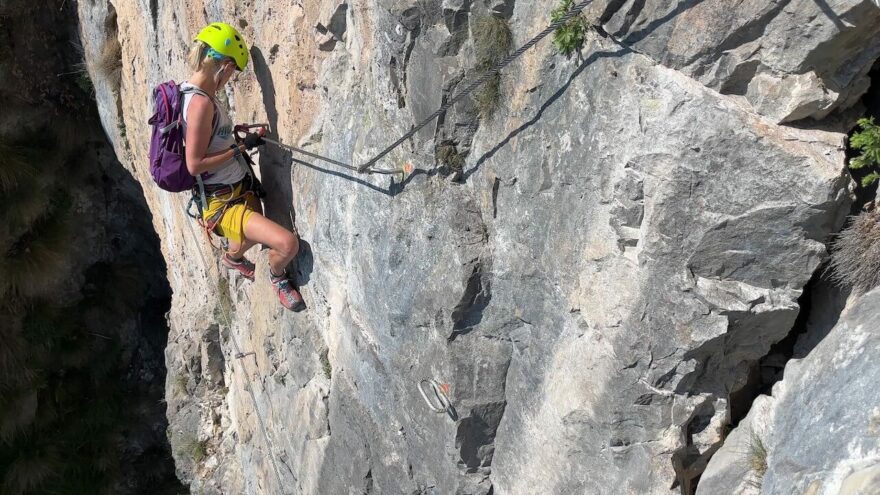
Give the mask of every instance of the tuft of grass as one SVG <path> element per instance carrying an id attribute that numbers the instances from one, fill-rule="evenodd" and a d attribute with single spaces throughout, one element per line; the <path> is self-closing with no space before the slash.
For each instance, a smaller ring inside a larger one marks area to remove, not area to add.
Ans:
<path id="1" fill-rule="evenodd" d="M 480 73 L 489 71 L 507 56 L 511 48 L 513 39 L 510 28 L 506 20 L 490 15 L 476 18 L 472 28 L 476 61 L 475 70 Z M 500 87 L 501 78 L 500 74 L 494 74 L 475 94 L 475 100 L 481 116 L 490 118 L 498 108 L 501 94 Z"/>
<path id="2" fill-rule="evenodd" d="M 552 42 L 555 48 L 563 55 L 569 56 L 583 47 L 588 26 L 587 22 L 582 15 L 575 15 L 567 21 L 555 31 Z M 571 10 L 574 5 L 574 0 L 561 0 L 560 4 L 551 13 L 551 18 L 552 22 L 556 22 L 563 18 L 563 16 Z"/>
<path id="3" fill-rule="evenodd" d="M 203 461 L 207 456 L 208 439 L 200 440 L 194 435 L 189 433 L 182 433 L 178 435 L 174 435 L 169 431 L 167 436 L 171 443 L 176 446 L 175 450 L 190 458 L 197 463 Z"/>
<path id="4" fill-rule="evenodd" d="M 190 454 L 194 462 L 198 463 L 204 460 L 207 456 L 207 440 L 202 440 L 193 442 L 190 449 Z"/>
<path id="5" fill-rule="evenodd" d="M 167 433 L 167 437 L 174 451 L 178 452 L 182 455 L 191 458 L 196 464 L 202 461 L 208 456 L 208 440 L 199 440 L 195 434 L 182 432 L 175 433 L 170 430 Z"/>
<path id="6" fill-rule="evenodd" d="M 860 180 L 863 187 L 867 187 L 880 180 L 880 173 L 878 173 L 878 165 L 880 165 L 880 126 L 876 125 L 873 117 L 860 119 L 856 122 L 860 130 L 854 133 L 849 142 L 851 148 L 858 151 L 862 151 L 860 155 L 850 160 L 849 167 L 854 170 L 865 169 L 873 169 Z"/>
<path id="7" fill-rule="evenodd" d="M 458 152 L 456 145 L 448 142 L 437 146 L 435 150 L 435 156 L 437 161 L 448 168 L 451 172 L 460 173 L 463 169 L 465 162 L 465 158 L 462 154 Z"/>
<path id="8" fill-rule="evenodd" d="M 756 432 L 751 431 L 747 455 L 747 465 L 754 475 L 753 483 L 756 487 L 760 487 L 762 481 L 768 467 L 767 461 L 768 451 L 766 446 L 761 438 Z"/>
<path id="9" fill-rule="evenodd" d="M 102 48 L 101 54 L 95 65 L 96 72 L 106 78 L 110 83 L 114 91 L 118 91 L 121 85 L 122 67 L 122 48 L 118 38 L 112 36 L 107 39 Z"/>
<path id="10" fill-rule="evenodd" d="M 187 390 L 187 386 L 188 380 L 186 376 L 179 373 L 174 375 L 173 382 L 173 394 L 185 394 Z"/>
<path id="11" fill-rule="evenodd" d="M 323 371 L 325 375 L 328 379 L 332 379 L 332 366 L 330 362 L 329 363 L 328 350 L 324 349 L 319 355 L 319 359 L 321 363 Z"/>
<path id="12" fill-rule="evenodd" d="M 221 276 L 218 280 L 218 296 L 214 314 L 216 320 L 222 324 L 229 324 L 232 320 L 235 310 L 235 306 L 231 295 L 230 286 L 228 280 Z"/>
<path id="13" fill-rule="evenodd" d="M 833 282 L 841 286 L 851 287 L 857 293 L 867 292 L 880 284 L 880 212 L 876 211 L 864 212 L 853 218 L 850 224 L 840 232 L 831 244 L 830 277 Z"/>

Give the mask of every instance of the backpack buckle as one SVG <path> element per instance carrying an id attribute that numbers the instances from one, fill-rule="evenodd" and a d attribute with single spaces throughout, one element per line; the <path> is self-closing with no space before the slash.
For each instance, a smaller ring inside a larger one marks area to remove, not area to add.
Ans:
<path id="1" fill-rule="evenodd" d="M 160 133 L 162 134 L 166 134 L 170 131 L 178 127 L 179 126 L 179 122 L 178 121 L 174 121 L 168 125 L 159 129 Z"/>

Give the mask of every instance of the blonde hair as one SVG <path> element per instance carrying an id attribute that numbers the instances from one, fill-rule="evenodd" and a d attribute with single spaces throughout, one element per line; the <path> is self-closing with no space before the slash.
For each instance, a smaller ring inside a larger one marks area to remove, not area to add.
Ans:
<path id="1" fill-rule="evenodd" d="M 207 55 L 208 50 L 210 47 L 207 43 L 197 40 L 193 44 L 187 58 L 188 64 L 193 71 L 197 72 L 205 68 L 210 69 L 208 70 L 214 69 L 226 59 L 233 60 L 231 57 L 224 57 L 224 60 L 218 60 Z"/>

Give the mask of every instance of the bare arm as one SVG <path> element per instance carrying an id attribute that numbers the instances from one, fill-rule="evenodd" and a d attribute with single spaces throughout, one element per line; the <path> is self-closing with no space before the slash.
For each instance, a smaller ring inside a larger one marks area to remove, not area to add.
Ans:
<path id="1" fill-rule="evenodd" d="M 186 144 L 186 162 L 189 173 L 194 176 L 217 168 L 232 158 L 235 154 L 232 149 L 210 154 L 206 154 L 213 130 L 214 104 L 207 98 L 200 95 L 193 95 L 187 110 L 187 130 L 185 138 Z M 244 145 L 239 145 L 240 150 L 244 151 Z"/>

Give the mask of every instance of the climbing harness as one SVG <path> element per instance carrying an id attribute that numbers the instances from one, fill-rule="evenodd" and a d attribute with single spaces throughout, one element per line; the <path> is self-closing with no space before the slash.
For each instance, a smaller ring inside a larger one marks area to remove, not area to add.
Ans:
<path id="1" fill-rule="evenodd" d="M 424 379 L 419 382 L 418 387 L 420 394 L 431 411 L 440 414 L 449 414 L 451 417 L 454 416 L 453 408 L 447 394 L 449 389 L 449 385 L 439 383 L 433 379 Z M 431 389 L 426 392 L 426 385 Z"/>
<path id="2" fill-rule="evenodd" d="M 196 220 L 206 235 L 212 247 L 219 248 L 214 243 L 211 235 L 227 210 L 235 205 L 247 202 L 250 197 L 260 197 L 255 190 L 256 177 L 250 174 L 236 184 L 228 185 L 223 184 L 213 185 L 202 185 L 198 190 L 194 189 L 190 200 L 186 208 L 187 215 Z M 212 198 L 223 205 L 206 220 L 203 215 L 208 203 L 206 198 Z M 237 196 L 235 192 L 245 185 L 246 180 L 250 180 L 249 184 Z M 193 205 L 197 206 L 195 213 L 191 212 Z"/>

